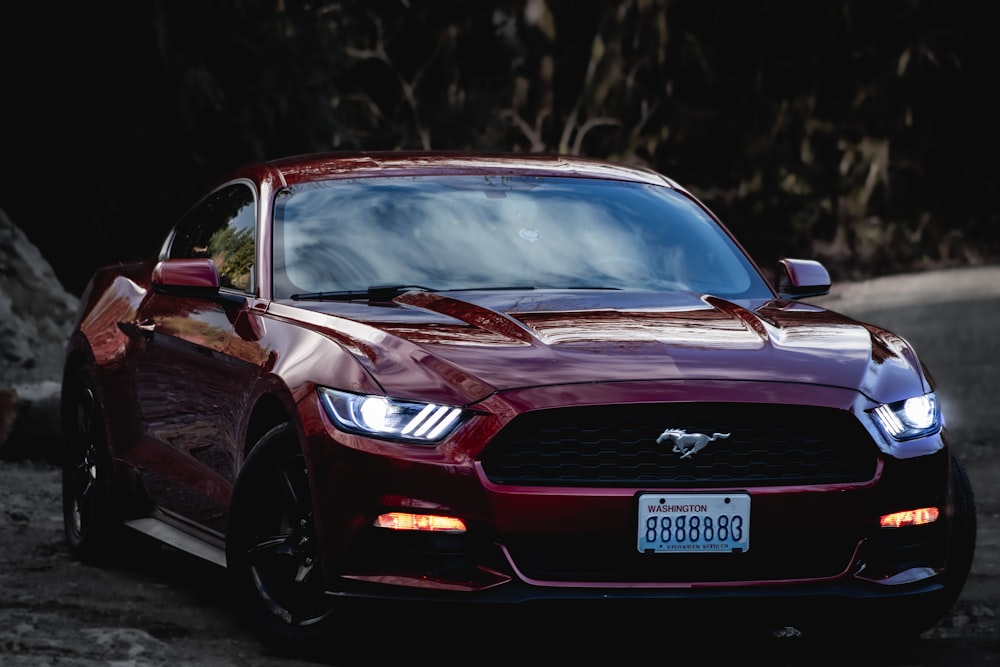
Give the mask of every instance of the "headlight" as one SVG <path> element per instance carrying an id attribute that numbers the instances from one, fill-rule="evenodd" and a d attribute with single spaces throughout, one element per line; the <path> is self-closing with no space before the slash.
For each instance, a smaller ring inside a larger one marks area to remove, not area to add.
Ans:
<path id="1" fill-rule="evenodd" d="M 341 429 L 347 432 L 424 444 L 432 444 L 443 440 L 461 423 L 464 413 L 461 408 L 446 405 L 395 400 L 384 396 L 356 394 L 319 387 L 318 393 L 327 415 Z"/>
<path id="2" fill-rule="evenodd" d="M 881 427 L 889 436 L 898 441 L 914 439 L 936 433 L 941 427 L 942 423 L 940 410 L 936 396 L 931 393 L 891 403 L 881 405 L 872 412 Z"/>

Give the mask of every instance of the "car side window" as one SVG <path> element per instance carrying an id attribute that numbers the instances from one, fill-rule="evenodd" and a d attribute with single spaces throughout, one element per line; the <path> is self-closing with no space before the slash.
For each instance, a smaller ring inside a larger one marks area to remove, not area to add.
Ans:
<path id="1" fill-rule="evenodd" d="M 215 263 L 222 287 L 247 292 L 253 292 L 253 269 L 255 258 L 255 223 L 256 201 L 253 191 L 246 184 L 236 183 L 214 192 L 190 210 L 178 223 L 168 253 L 168 258 L 211 258 Z"/>

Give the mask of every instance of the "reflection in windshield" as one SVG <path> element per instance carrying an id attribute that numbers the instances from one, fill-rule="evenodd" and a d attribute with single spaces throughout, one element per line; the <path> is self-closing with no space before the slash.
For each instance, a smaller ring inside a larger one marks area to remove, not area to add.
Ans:
<path id="1" fill-rule="evenodd" d="M 439 176 L 337 180 L 294 189 L 278 198 L 275 210 L 275 286 L 278 299 L 299 292 L 364 290 L 373 285 L 417 284 L 440 290 L 520 285 L 548 288 L 592 287 L 655 290 L 687 290 L 727 297 L 767 297 L 769 292 L 742 254 L 708 216 L 686 198 L 666 187 L 577 178 Z"/>

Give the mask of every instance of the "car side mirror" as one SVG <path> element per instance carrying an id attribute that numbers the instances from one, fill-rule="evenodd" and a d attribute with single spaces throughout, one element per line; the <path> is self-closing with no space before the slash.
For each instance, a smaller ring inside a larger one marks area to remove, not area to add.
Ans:
<path id="1" fill-rule="evenodd" d="M 192 259 L 169 259 L 158 262 L 153 270 L 151 278 L 152 288 L 155 293 L 179 296 L 210 298 L 217 296 L 219 292 L 220 284 L 219 274 L 213 260 L 208 258 L 194 258 Z"/>
<path id="2" fill-rule="evenodd" d="M 827 295 L 830 291 L 831 281 L 828 271 L 820 262 L 812 260 L 784 258 L 780 260 L 777 275 L 777 291 L 782 298 L 789 299 L 799 299 L 807 297 Z"/>

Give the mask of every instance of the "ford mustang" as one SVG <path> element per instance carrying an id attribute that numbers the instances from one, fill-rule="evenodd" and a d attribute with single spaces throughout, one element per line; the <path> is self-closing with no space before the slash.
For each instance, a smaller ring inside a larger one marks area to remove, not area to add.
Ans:
<path id="1" fill-rule="evenodd" d="M 73 557 L 97 565 L 122 556 L 125 535 L 144 534 L 226 569 L 255 632 L 268 644 L 284 646 L 327 643 L 352 603 L 481 604 L 492 611 L 522 605 L 640 605 L 678 613 L 714 605 L 778 627 L 875 631 L 882 636 L 913 637 L 945 617 L 965 584 L 975 549 L 976 508 L 967 473 L 950 449 L 933 379 L 904 337 L 808 303 L 830 289 L 829 272 L 816 260 L 789 258 L 762 270 L 718 217 L 681 184 L 652 170 L 566 156 L 378 152 L 294 156 L 243 167 L 195 203 L 147 258 L 98 269 L 85 290 L 66 352 L 63 391 L 65 534 Z"/>

